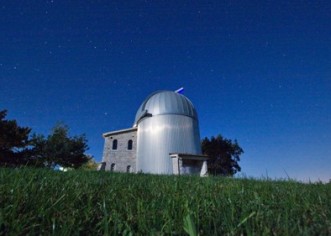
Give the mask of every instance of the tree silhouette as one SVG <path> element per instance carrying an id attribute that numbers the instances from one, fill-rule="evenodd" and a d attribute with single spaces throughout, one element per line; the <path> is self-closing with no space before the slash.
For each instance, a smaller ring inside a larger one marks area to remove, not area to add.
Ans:
<path id="1" fill-rule="evenodd" d="M 46 167 L 52 168 L 58 165 L 65 167 L 77 168 L 88 162 L 92 158 L 84 153 L 88 148 L 86 139 L 84 135 L 70 137 L 68 126 L 61 124 L 55 126 L 50 135 L 46 136 L 34 134 L 30 137 L 31 128 L 18 126 L 16 120 L 6 120 L 7 110 L 2 110 L 0 113 L 0 166 L 15 167 L 23 165 L 25 166 Z"/>
<path id="2" fill-rule="evenodd" d="M 31 130 L 29 127 L 22 127 L 18 126 L 16 120 L 6 120 L 5 118 L 7 114 L 7 110 L 2 110 L 0 113 L 0 166 L 12 166 L 25 165 L 28 163 L 29 153 L 28 147 L 29 143 L 29 134 Z"/>
<path id="3" fill-rule="evenodd" d="M 46 138 L 41 135 L 34 135 L 31 141 L 34 147 L 33 152 L 34 159 L 41 163 L 46 167 L 53 168 L 57 165 L 64 167 L 77 168 L 86 163 L 92 158 L 84 153 L 88 148 L 86 139 L 84 135 L 69 137 L 69 127 L 63 124 L 57 124 L 53 129 L 51 134 Z"/>
<path id="4" fill-rule="evenodd" d="M 224 138 L 219 134 L 216 138 L 212 136 L 210 139 L 206 137 L 202 141 L 201 145 L 203 154 L 208 155 L 209 159 L 208 162 L 208 172 L 213 175 L 233 176 L 236 172 L 242 171 L 238 163 L 240 160 L 240 155 L 244 152 L 242 148 L 238 144 L 237 140 L 232 141 L 232 140 Z"/>

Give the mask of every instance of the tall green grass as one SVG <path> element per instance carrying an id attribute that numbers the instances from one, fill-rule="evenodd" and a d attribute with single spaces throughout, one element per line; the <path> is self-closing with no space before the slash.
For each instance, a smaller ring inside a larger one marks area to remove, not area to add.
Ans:
<path id="1" fill-rule="evenodd" d="M 138 174 L 126 174 L 86 171 L 57 172 L 40 169 L 0 169 L 0 235 L 50 234 L 63 235 L 114 235 L 118 234 L 125 235 L 159 235 L 166 234 L 181 235 L 185 234 L 196 235 L 325 235 L 331 235 L 331 184 L 305 184 L 292 181 L 279 181 L 223 178 L 215 177 L 201 178 L 193 176 L 161 176 Z"/>

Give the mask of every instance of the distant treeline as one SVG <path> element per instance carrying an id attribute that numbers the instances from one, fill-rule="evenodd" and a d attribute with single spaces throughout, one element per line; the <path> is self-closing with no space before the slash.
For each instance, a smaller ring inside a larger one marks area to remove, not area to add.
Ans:
<path id="1" fill-rule="evenodd" d="M 85 154 L 85 152 L 88 148 L 86 139 L 84 135 L 69 137 L 69 127 L 63 124 L 57 124 L 52 131 L 47 137 L 39 134 L 31 134 L 31 128 L 27 127 L 20 127 L 15 120 L 6 120 L 7 111 L 3 109 L 0 113 L 0 166 L 13 167 L 26 166 L 54 168 L 57 164 L 63 167 L 78 168 L 87 163 L 92 157 Z"/>
<path id="2" fill-rule="evenodd" d="M 85 135 L 73 136 L 69 136 L 69 127 L 60 123 L 56 125 L 48 136 L 37 134 L 31 134 L 31 128 L 27 127 L 22 127 L 17 124 L 16 120 L 6 120 L 7 110 L 2 110 L 0 113 L 0 166 L 12 167 L 27 166 L 53 168 L 58 165 L 63 167 L 78 168 L 92 161 L 92 157 L 84 153 L 88 150 L 87 140 Z M 241 167 L 239 166 L 240 156 L 243 152 L 237 141 L 224 138 L 219 134 L 217 137 L 205 138 L 201 141 L 202 152 L 209 156 L 208 165 L 208 172 L 213 175 L 232 176 L 237 172 L 241 171 Z"/>

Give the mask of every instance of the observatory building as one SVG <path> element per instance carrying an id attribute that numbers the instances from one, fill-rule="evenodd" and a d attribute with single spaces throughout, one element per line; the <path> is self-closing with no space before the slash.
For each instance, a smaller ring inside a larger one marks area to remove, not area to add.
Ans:
<path id="1" fill-rule="evenodd" d="M 102 164 L 101 169 L 112 171 L 137 173 L 138 172 L 158 174 L 198 174 L 203 175 L 207 174 L 207 157 L 201 154 L 199 126 L 197 113 L 193 105 L 189 99 L 180 93 L 171 91 L 158 91 L 148 96 L 142 103 L 137 112 L 135 118 L 134 123 L 132 128 L 108 132 L 103 134 L 105 141 Z"/>

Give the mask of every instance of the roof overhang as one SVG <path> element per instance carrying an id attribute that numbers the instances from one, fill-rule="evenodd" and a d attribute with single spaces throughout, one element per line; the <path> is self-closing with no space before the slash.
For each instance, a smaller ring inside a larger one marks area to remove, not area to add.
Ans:
<path id="1" fill-rule="evenodd" d="M 175 158 L 191 160 L 202 160 L 204 161 L 209 159 L 210 158 L 206 155 L 191 154 L 187 153 L 169 153 L 169 154 L 171 158 Z"/>
<path id="2" fill-rule="evenodd" d="M 115 131 L 107 132 L 102 134 L 102 135 L 104 138 L 109 136 L 114 135 L 125 133 L 133 132 L 137 131 L 137 127 L 133 127 L 133 128 L 124 129 Z"/>

